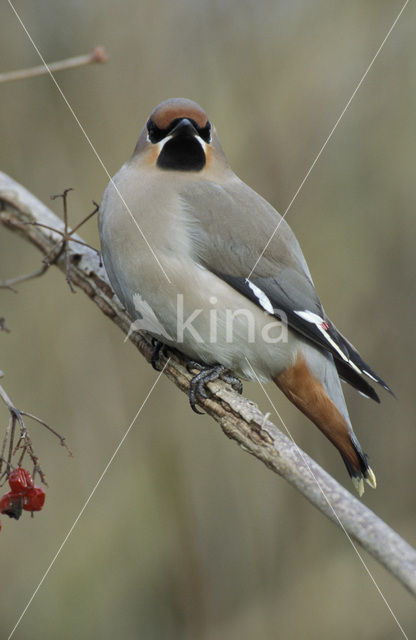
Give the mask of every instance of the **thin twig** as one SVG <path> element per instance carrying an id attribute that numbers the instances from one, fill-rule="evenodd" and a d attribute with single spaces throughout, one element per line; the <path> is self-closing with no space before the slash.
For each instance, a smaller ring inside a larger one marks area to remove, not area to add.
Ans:
<path id="1" fill-rule="evenodd" d="M 72 453 L 66 442 L 64 437 L 51 427 L 44 421 L 31 413 L 17 409 L 4 388 L 0 384 L 0 398 L 8 409 L 10 416 L 0 450 L 0 483 L 4 476 L 8 477 L 13 466 L 12 460 L 19 450 L 21 452 L 16 465 L 21 467 L 25 455 L 28 454 L 34 466 L 32 474 L 34 479 L 37 473 L 45 485 L 47 485 L 45 474 L 39 464 L 39 459 L 34 450 L 32 441 L 30 437 L 24 421 L 23 416 L 30 418 L 42 425 L 59 439 L 62 446 L 66 448 L 72 458 Z M 16 423 L 20 425 L 20 433 L 19 438 L 16 444 L 14 443 Z M 3 466 L 3 461 L 7 464 L 4 472 L 2 472 Z M 4 456 L 8 444 L 8 452 L 7 457 Z M 4 374 L 0 370 L 0 379 Z"/>
<path id="2" fill-rule="evenodd" d="M 97 253 L 97 255 L 100 255 L 100 251 L 83 241 L 75 239 L 70 237 L 77 230 L 95 214 L 98 212 L 99 206 L 94 201 L 95 209 L 89 214 L 70 231 L 66 234 L 59 230 L 43 224 L 35 222 L 27 222 L 26 224 L 48 229 L 58 234 L 63 238 L 67 235 L 68 241 L 74 242 L 83 246 L 87 247 L 91 249 Z M 50 266 L 50 264 L 47 265 Z"/>
<path id="3" fill-rule="evenodd" d="M 72 293 L 75 293 L 75 290 L 72 284 L 70 277 L 70 260 L 68 248 L 68 241 L 69 237 L 68 230 L 68 223 L 67 200 L 68 193 L 74 189 L 68 188 L 63 191 L 63 193 L 51 196 L 52 201 L 61 197 L 63 203 L 64 225 L 64 231 L 63 236 L 62 245 L 58 252 L 52 261 L 48 260 L 49 264 L 56 261 L 63 251 L 65 253 L 66 275 L 66 280 L 69 286 Z"/>
<path id="4" fill-rule="evenodd" d="M 0 74 L 0 83 L 5 82 L 12 81 L 34 77 L 47 74 L 51 71 L 53 73 L 59 71 L 87 65 L 93 63 L 103 63 L 107 61 L 108 57 L 103 46 L 98 46 L 90 53 L 69 58 L 56 62 L 48 63 L 48 69 L 45 65 L 41 65 L 25 69 L 1 73 Z"/>
<path id="5" fill-rule="evenodd" d="M 4 475 L 8 476 L 7 475 L 9 468 L 9 464 L 8 460 L 4 457 L 7 443 L 9 441 L 13 419 L 14 418 L 10 415 L 7 428 L 6 429 L 5 434 L 3 438 L 0 454 L 0 483 Z M 4 474 L 2 474 L 2 470 L 3 462 L 6 462 L 7 466 Z"/>
<path id="6" fill-rule="evenodd" d="M 0 283 L 0 289 L 5 288 L 9 289 L 17 294 L 17 290 L 13 288 L 13 285 L 35 278 L 39 277 L 44 274 L 47 269 L 51 266 L 47 264 L 43 264 L 41 268 L 31 273 L 22 275 L 5 281 Z"/>
<path id="7" fill-rule="evenodd" d="M 11 286 L 43 275 L 51 265 L 57 262 L 62 254 L 65 253 L 66 275 L 66 280 L 70 288 L 71 292 L 76 293 L 70 280 L 70 257 L 68 249 L 69 242 L 73 242 L 82 246 L 89 248 L 98 254 L 101 264 L 101 255 L 98 250 L 74 236 L 75 232 L 89 220 L 93 216 L 98 213 L 99 205 L 93 200 L 94 209 L 71 230 L 68 225 L 67 194 L 74 189 L 68 188 L 61 194 L 51 196 L 52 201 L 61 197 L 63 201 L 64 223 L 64 227 L 63 231 L 46 224 L 40 223 L 36 221 L 28 221 L 24 223 L 36 227 L 46 229 L 58 235 L 63 239 L 55 243 L 49 252 L 42 259 L 43 266 L 34 272 L 13 278 L 0 283 L 0 288 L 6 288 L 16 293 L 18 291 Z M 4 319 L 0 317 L 0 328 L 8 332 L 9 330 L 4 327 Z"/>
<path id="8" fill-rule="evenodd" d="M 65 447 L 71 457 L 73 457 L 73 454 L 66 442 L 66 438 L 62 436 L 48 424 L 38 417 L 30 413 L 25 411 L 21 411 L 21 415 L 28 417 L 34 420 L 42 425 L 54 435 L 59 439 L 61 446 Z"/>
<path id="9" fill-rule="evenodd" d="M 412 594 L 416 595 L 416 551 L 388 525 L 338 483 L 304 452 L 300 457 L 298 447 L 259 411 L 255 404 L 240 395 L 223 382 L 208 383 L 213 396 L 200 401 L 201 407 L 219 424 L 226 435 L 265 464 L 271 470 L 283 477 L 313 505 L 365 549 L 408 589 Z M 26 223 L 31 220 L 55 228 L 62 228 L 62 224 L 50 210 L 23 187 L 6 175 L 0 172 L 0 205 L 3 201 L 3 211 L 0 207 L 0 221 L 9 229 L 20 233 L 43 253 L 48 253 L 56 242 L 56 237 L 47 229 L 35 229 Z M 78 287 L 127 335 L 131 325 L 131 320 L 114 295 L 105 272 L 99 262 L 95 253 L 86 247 L 77 247 L 78 261 L 71 261 L 70 268 L 71 281 Z M 188 394 L 191 376 L 186 367 L 187 361 L 179 354 L 173 352 L 163 372 L 183 391 Z M 131 332 L 129 338 L 149 362 L 151 357 L 152 345 L 149 337 L 138 332 Z M 65 264 L 61 259 L 56 265 L 65 273 Z"/>
<path id="10" fill-rule="evenodd" d="M 94 209 L 82 220 L 72 229 L 71 234 L 71 235 L 74 233 L 82 226 L 92 217 L 99 212 L 99 204 L 93 200 L 92 202 L 94 206 Z M 95 251 L 99 254 L 100 252 L 86 243 L 79 240 L 72 240 L 74 241 L 85 246 L 89 247 Z"/>

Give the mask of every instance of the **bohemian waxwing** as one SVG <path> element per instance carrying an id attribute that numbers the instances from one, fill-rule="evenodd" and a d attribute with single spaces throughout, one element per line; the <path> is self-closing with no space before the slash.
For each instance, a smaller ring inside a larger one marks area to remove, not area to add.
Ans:
<path id="1" fill-rule="evenodd" d="M 272 380 L 281 390 L 324 434 L 338 448 L 359 495 L 363 493 L 365 479 L 372 488 L 376 486 L 375 476 L 353 431 L 340 384 L 340 377 L 366 396 L 379 402 L 378 396 L 362 374 L 390 391 L 389 387 L 361 358 L 357 351 L 338 331 L 326 315 L 314 287 L 309 270 L 297 240 L 288 225 L 271 205 L 238 178 L 228 164 L 213 127 L 201 106 L 187 99 L 170 99 L 155 107 L 142 131 L 133 154 L 109 183 L 104 193 L 100 209 L 99 226 L 104 264 L 113 287 L 134 322 L 133 328 L 146 329 L 161 344 L 176 348 L 201 366 L 190 396 L 194 409 L 197 395 L 206 395 L 202 385 L 226 370 L 246 379 Z"/>

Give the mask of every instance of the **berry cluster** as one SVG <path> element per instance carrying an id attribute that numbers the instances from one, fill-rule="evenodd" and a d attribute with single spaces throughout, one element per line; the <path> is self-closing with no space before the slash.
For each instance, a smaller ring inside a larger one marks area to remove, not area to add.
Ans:
<path id="1" fill-rule="evenodd" d="M 30 473 L 22 467 L 18 467 L 10 473 L 9 479 L 9 483 L 11 491 L 3 495 L 0 499 L 0 512 L 5 514 L 12 518 L 19 519 L 23 510 L 34 512 L 42 510 L 45 500 L 45 493 L 42 488 L 34 486 L 34 482 Z"/>

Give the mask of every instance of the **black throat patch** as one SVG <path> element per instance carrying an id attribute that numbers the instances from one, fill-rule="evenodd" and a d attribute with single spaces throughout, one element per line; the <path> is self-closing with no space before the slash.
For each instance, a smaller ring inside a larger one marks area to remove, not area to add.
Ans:
<path id="1" fill-rule="evenodd" d="M 205 153 L 199 141 L 193 136 L 188 136 L 178 135 L 165 143 L 157 161 L 157 166 L 163 169 L 185 171 L 198 171 L 202 170 L 206 163 Z"/>

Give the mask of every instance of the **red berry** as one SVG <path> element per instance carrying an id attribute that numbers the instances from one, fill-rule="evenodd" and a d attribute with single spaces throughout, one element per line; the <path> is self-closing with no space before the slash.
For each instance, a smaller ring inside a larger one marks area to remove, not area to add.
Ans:
<path id="1" fill-rule="evenodd" d="M 9 493 L 7 493 L 1 497 L 0 502 L 0 512 L 2 513 L 7 510 L 10 506 L 10 500 L 11 492 Z"/>
<path id="2" fill-rule="evenodd" d="M 9 480 L 9 485 L 13 492 L 25 492 L 34 486 L 33 479 L 30 473 L 26 469 L 19 467 L 10 473 Z"/>
<path id="3" fill-rule="evenodd" d="M 12 492 L 4 494 L 0 500 L 0 512 L 5 514 L 12 518 L 19 519 L 21 515 L 22 511 L 23 503 L 23 498 L 22 494 Z"/>
<path id="4" fill-rule="evenodd" d="M 35 488 L 28 489 L 24 497 L 23 502 L 23 509 L 29 511 L 40 511 L 44 504 L 46 495 L 42 488 L 38 487 L 33 487 Z"/>

